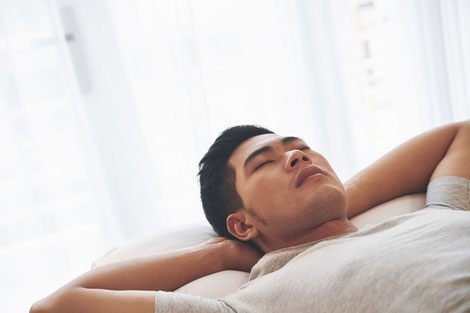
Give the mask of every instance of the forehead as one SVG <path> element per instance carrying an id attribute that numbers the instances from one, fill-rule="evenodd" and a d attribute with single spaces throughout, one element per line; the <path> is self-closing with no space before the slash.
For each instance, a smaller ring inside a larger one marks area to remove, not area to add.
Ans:
<path id="1" fill-rule="evenodd" d="M 279 144 L 281 144 L 281 142 L 284 137 L 276 134 L 264 134 L 249 138 L 237 147 L 229 159 L 229 163 L 235 168 L 242 166 L 245 160 L 251 152 L 264 146 Z"/>

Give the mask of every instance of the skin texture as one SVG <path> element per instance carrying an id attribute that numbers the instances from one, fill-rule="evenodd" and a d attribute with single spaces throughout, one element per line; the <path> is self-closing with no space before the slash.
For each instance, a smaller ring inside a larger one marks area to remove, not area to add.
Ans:
<path id="1" fill-rule="evenodd" d="M 235 169 L 236 175 L 236 188 L 245 206 L 227 218 L 227 226 L 230 233 L 241 240 L 252 240 L 262 251 L 267 252 L 286 247 L 310 242 L 328 237 L 355 231 L 358 229 L 346 219 L 346 197 L 343 185 L 326 159 L 319 153 L 310 149 L 303 140 L 295 140 L 283 143 L 283 137 L 276 134 L 266 134 L 253 137 L 242 143 L 233 153 L 229 159 L 229 165 Z M 296 180 L 301 171 L 312 165 L 318 167 L 326 176 L 306 179 L 300 186 L 296 185 Z M 267 147 L 271 148 L 267 151 L 258 155 L 245 164 L 248 156 L 255 151 Z"/>

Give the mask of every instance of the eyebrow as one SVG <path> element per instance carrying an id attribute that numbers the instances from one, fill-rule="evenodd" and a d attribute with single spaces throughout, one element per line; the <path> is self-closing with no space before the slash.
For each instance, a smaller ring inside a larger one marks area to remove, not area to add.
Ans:
<path id="1" fill-rule="evenodd" d="M 282 140 L 282 144 L 287 144 L 293 141 L 302 141 L 304 140 L 298 137 L 292 136 L 287 136 L 289 137 L 284 137 Z"/>
<path id="2" fill-rule="evenodd" d="M 257 156 L 263 153 L 270 151 L 272 151 L 272 147 L 270 146 L 264 146 L 252 152 L 246 159 L 244 163 L 244 169 L 250 161 Z M 293 141 L 303 141 L 301 138 L 293 136 L 287 136 L 289 137 L 284 137 L 281 141 L 282 144 L 285 145 Z"/>

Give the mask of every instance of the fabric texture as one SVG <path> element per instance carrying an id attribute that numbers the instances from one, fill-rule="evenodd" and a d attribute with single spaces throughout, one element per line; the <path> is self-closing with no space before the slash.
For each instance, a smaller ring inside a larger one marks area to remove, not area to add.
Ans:
<path id="1" fill-rule="evenodd" d="M 367 226 L 354 233 L 332 237 L 319 241 L 274 251 L 263 256 L 252 270 L 249 281 L 234 293 L 220 299 L 209 299 L 177 293 L 157 292 L 154 312 L 387 312 L 470 312 L 470 306 L 470 211 L 470 181 L 459 177 L 441 177 L 429 183 L 425 208 L 416 212 L 395 217 L 380 224 Z"/>

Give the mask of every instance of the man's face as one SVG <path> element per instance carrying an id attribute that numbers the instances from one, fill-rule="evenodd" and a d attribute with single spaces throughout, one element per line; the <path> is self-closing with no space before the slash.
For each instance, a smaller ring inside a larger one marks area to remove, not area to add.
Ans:
<path id="1" fill-rule="evenodd" d="M 236 170 L 236 188 L 253 223 L 265 240 L 274 240 L 289 241 L 318 226 L 331 220 L 345 217 L 345 191 L 341 182 L 325 158 L 320 154 L 310 149 L 308 145 L 302 140 L 294 137 L 284 137 L 274 134 L 266 134 L 253 137 L 242 143 L 233 153 L 229 159 L 229 164 Z M 320 174 L 312 174 L 320 170 Z"/>

